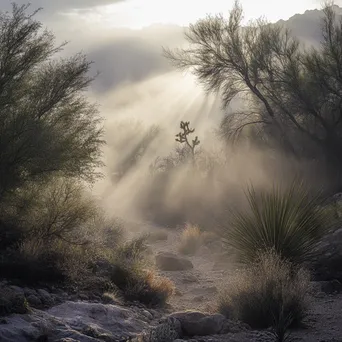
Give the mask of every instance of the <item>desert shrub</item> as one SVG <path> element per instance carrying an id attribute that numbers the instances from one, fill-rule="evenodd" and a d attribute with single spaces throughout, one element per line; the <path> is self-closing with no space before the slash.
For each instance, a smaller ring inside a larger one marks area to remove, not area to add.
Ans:
<path id="1" fill-rule="evenodd" d="M 112 263 L 113 267 L 110 277 L 111 281 L 123 291 L 131 284 L 138 282 L 147 267 L 148 264 L 146 252 L 147 251 L 146 238 L 144 235 L 143 237 L 139 237 L 125 243 L 118 247 L 114 252 Z"/>
<path id="2" fill-rule="evenodd" d="M 247 263 L 253 262 L 261 251 L 271 249 L 275 249 L 278 254 L 294 263 L 299 263 L 310 260 L 314 252 L 314 248 L 328 229 L 332 221 L 331 220 L 328 212 L 318 205 L 319 196 L 313 195 L 306 189 L 302 183 L 295 181 L 286 189 L 281 189 L 278 187 L 273 187 L 270 191 L 266 190 L 257 192 L 252 185 L 246 193 L 249 206 L 249 210 L 241 211 L 231 211 L 232 218 L 229 223 L 223 219 L 220 223 L 221 231 L 224 244 L 235 249 L 241 261 Z"/>
<path id="3" fill-rule="evenodd" d="M 180 239 L 179 252 L 183 254 L 190 255 L 192 255 L 196 253 L 201 244 L 201 232 L 200 230 L 197 226 L 193 225 L 187 225 L 183 231 L 182 231 Z"/>
<path id="4" fill-rule="evenodd" d="M 49 182 L 31 183 L 24 188 L 19 189 L 6 199 L 6 204 L 1 206 L 1 214 L 2 222 L 6 222 L 6 227 L 16 227 L 14 236 L 4 242 L 0 255 L 0 264 L 1 276 L 19 280 L 25 283 L 76 281 L 81 281 L 89 270 L 89 266 L 101 251 L 102 245 L 97 235 L 99 231 L 94 230 L 93 222 L 98 218 L 100 213 L 97 206 L 92 198 L 88 196 L 83 185 L 73 180 L 57 177 L 53 177 Z"/>
<path id="5" fill-rule="evenodd" d="M 89 229 L 97 231 L 98 233 L 97 235 L 104 247 L 105 248 L 112 249 L 123 244 L 125 237 L 125 229 L 124 222 L 117 217 L 111 218 L 107 216 L 104 212 L 102 214 L 100 211 L 96 218 L 92 223 L 92 225 Z"/>
<path id="6" fill-rule="evenodd" d="M 143 236 L 134 239 L 125 243 L 116 250 L 112 263 L 113 263 L 113 268 L 109 279 L 121 290 L 124 298 L 128 300 L 139 301 L 145 304 L 154 306 L 158 305 L 161 306 L 165 304 L 168 298 L 173 292 L 173 288 L 172 284 L 168 279 L 156 276 L 148 256 L 146 241 L 147 237 Z"/>
<path id="7" fill-rule="evenodd" d="M 307 308 L 307 296 L 310 278 L 308 272 L 301 268 L 294 268 L 290 262 L 282 260 L 278 254 L 274 250 L 263 253 L 259 257 L 258 262 L 239 272 L 228 286 L 221 294 L 218 308 L 221 313 L 231 318 L 237 319 L 248 324 L 253 328 L 266 328 L 273 327 L 274 331 L 285 332 L 288 328 L 300 325 L 305 315 Z"/>
<path id="8" fill-rule="evenodd" d="M 14 291 L 9 288 L 5 288 L 4 287 L 0 288 L 0 317 L 5 316 L 16 313 L 17 314 L 24 314 L 28 312 L 29 310 L 29 306 L 27 301 L 26 300 L 25 296 Z"/>
<path id="9" fill-rule="evenodd" d="M 48 182 L 30 183 L 24 188 L 19 189 L 6 198 L 6 203 L 1 206 L 1 220 L 9 227 L 16 227 L 16 239 L 11 239 L 11 245 L 16 244 L 26 239 L 40 241 L 41 239 L 45 243 L 49 243 L 56 240 L 60 240 L 78 243 L 86 238 L 86 227 L 89 222 L 98 216 L 98 208 L 92 197 L 88 195 L 84 185 L 74 180 L 60 177 L 53 177 Z M 4 247 L 12 246 L 8 244 Z"/>
<path id="10" fill-rule="evenodd" d="M 8 250 L 2 254 L 0 261 L 0 269 L 1 277 L 17 280 L 25 284 L 52 283 L 62 284 L 63 283 L 82 283 L 91 274 L 91 266 L 96 258 L 96 247 L 88 245 L 75 245 L 62 241 L 56 241 L 52 243 L 45 243 L 44 240 L 26 240 L 17 248 Z"/>
<path id="11" fill-rule="evenodd" d="M 116 291 L 115 290 L 108 292 L 104 292 L 102 296 L 102 301 L 107 304 L 116 304 L 121 302 L 120 294 Z"/>
<path id="12" fill-rule="evenodd" d="M 101 149 L 103 142 L 102 120 L 96 106 L 89 102 L 85 94 L 93 78 L 88 75 L 92 64 L 81 53 L 67 58 L 56 58 L 64 46 L 55 46 L 55 36 L 47 30 L 42 29 L 42 24 L 35 19 L 35 14 L 28 13 L 28 6 L 21 6 L 14 4 L 12 13 L 2 12 L 0 18 L 0 61 L 2 78 L 0 96 L 0 195 L 2 200 L 3 196 L 14 191 L 30 182 L 49 178 L 52 173 L 56 172 L 64 176 L 93 181 L 98 177 L 98 166 L 102 165 L 101 158 Z"/>
<path id="13" fill-rule="evenodd" d="M 129 300 L 138 301 L 150 306 L 164 306 L 169 298 L 174 292 L 174 286 L 171 280 L 165 277 L 157 276 L 153 270 L 144 270 L 136 279 L 132 279 L 127 285 L 124 291 L 125 298 Z"/>
<path id="14" fill-rule="evenodd" d="M 59 266 L 61 262 L 61 255 L 55 251 L 46 249 L 44 248 L 36 254 L 23 253 L 17 249 L 11 249 L 1 254 L 0 263 L 0 271 L 1 277 L 18 281 L 25 284 L 32 285 L 42 282 L 61 283 L 67 279 L 66 275 Z"/>

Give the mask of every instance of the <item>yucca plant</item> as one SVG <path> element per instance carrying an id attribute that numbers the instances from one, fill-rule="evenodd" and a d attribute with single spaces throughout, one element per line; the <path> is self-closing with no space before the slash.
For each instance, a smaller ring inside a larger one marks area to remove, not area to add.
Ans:
<path id="1" fill-rule="evenodd" d="M 319 205 L 320 193 L 311 194 L 302 182 L 295 180 L 286 190 L 274 185 L 270 191 L 263 191 L 257 192 L 253 186 L 249 187 L 245 193 L 249 204 L 249 210 L 231 211 L 232 221 L 221 226 L 221 232 L 224 244 L 232 247 L 236 250 L 240 261 L 247 264 L 255 262 L 259 253 L 271 249 L 275 250 L 279 255 L 295 264 L 299 264 L 309 260 L 313 255 L 316 244 L 327 231 L 332 221 L 329 214 L 323 207 Z"/>

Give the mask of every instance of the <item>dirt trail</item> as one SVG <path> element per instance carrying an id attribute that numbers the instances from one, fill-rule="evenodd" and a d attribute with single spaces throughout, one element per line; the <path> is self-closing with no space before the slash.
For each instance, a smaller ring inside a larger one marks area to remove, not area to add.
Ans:
<path id="1" fill-rule="evenodd" d="M 219 289 L 229 282 L 229 280 L 234 272 L 233 266 L 226 262 L 220 262 L 218 258 L 218 254 L 203 246 L 196 256 L 186 257 L 192 262 L 194 266 L 193 270 L 185 271 L 161 272 L 161 274 L 171 279 L 176 284 L 176 293 L 170 301 L 174 311 L 187 310 L 193 309 L 197 310 L 210 311 L 215 306 Z M 307 329 L 292 333 L 296 341 L 315 342 L 342 342 L 342 295 L 329 295 L 321 294 L 317 297 L 312 297 L 310 311 L 306 321 Z M 171 252 L 179 255 L 177 250 L 178 234 L 174 232 L 170 232 L 167 241 L 160 241 L 153 244 L 153 250 L 155 254 L 159 252 Z M 265 335 L 252 332 L 246 336 L 240 336 L 238 341 L 266 341 Z M 217 337 L 219 342 L 223 338 L 229 338 L 227 337 Z"/>

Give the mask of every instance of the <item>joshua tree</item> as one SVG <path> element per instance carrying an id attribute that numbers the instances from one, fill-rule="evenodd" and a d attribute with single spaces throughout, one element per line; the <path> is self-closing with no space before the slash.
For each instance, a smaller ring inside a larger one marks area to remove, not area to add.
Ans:
<path id="1" fill-rule="evenodd" d="M 181 132 L 176 135 L 176 141 L 182 144 L 185 143 L 187 147 L 188 147 L 191 154 L 193 164 L 195 164 L 195 149 L 200 143 L 200 142 L 197 135 L 190 143 L 188 137 L 191 134 L 195 132 L 195 129 L 193 129 L 189 128 L 190 122 L 186 122 L 182 121 L 180 123 Z"/>

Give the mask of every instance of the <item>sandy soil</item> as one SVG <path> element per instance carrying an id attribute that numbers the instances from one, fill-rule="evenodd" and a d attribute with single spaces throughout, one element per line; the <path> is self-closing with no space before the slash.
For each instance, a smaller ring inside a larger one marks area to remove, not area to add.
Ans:
<path id="1" fill-rule="evenodd" d="M 197 310 L 210 311 L 215 305 L 219 289 L 227 283 L 235 268 L 228 262 L 220 262 L 218 254 L 204 247 L 195 256 L 187 258 L 193 262 L 194 270 L 187 271 L 161 272 L 161 274 L 168 277 L 176 284 L 176 293 L 170 301 L 174 311 L 186 310 L 193 309 Z M 306 320 L 306 328 L 292 334 L 296 341 L 315 342 L 342 342 L 342 294 L 338 295 L 328 295 L 321 293 L 310 299 L 311 305 L 309 314 Z M 154 253 L 163 252 L 173 252 L 177 254 L 178 233 L 169 233 L 167 241 L 161 241 L 153 243 L 153 247 Z M 211 341 L 266 341 L 267 339 L 263 333 L 257 332 L 252 332 L 247 335 L 221 336 Z"/>

